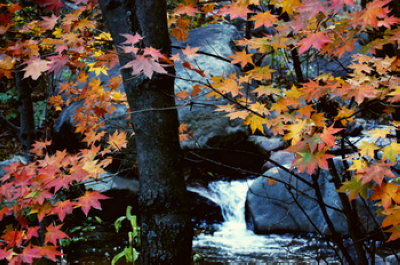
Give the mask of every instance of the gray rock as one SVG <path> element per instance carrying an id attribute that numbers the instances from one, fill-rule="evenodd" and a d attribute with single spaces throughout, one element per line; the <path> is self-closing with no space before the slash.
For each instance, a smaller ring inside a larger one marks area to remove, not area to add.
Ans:
<path id="1" fill-rule="evenodd" d="M 296 188 L 289 190 L 283 184 L 276 181 L 276 185 L 269 185 L 266 177 L 258 177 L 252 184 L 247 194 L 246 209 L 246 219 L 248 228 L 252 230 L 256 233 L 263 234 L 278 232 L 294 233 L 303 232 L 317 232 L 316 230 L 296 203 L 297 201 L 308 215 L 322 234 L 327 235 L 331 234 L 317 202 L 314 190 L 290 174 L 279 168 L 272 168 L 263 174 L 267 176 L 272 176 Z M 324 203 L 338 209 L 341 209 L 341 203 L 334 184 L 330 182 L 331 177 L 328 170 L 321 170 L 318 182 L 320 187 Z M 327 210 L 337 232 L 343 235 L 349 235 L 347 223 L 345 218 L 341 212 L 328 208 Z M 357 201 L 359 208 L 360 221 L 362 225 L 362 231 L 370 231 L 374 230 L 374 223 L 370 218 L 359 197 Z M 339 173 L 344 171 L 340 158 L 334 160 L 337 169 Z M 311 182 L 311 176 L 306 173 L 298 174 L 307 181 Z M 370 205 L 372 212 L 375 212 L 374 206 Z M 291 196 L 290 191 L 296 199 Z"/>
<path id="2" fill-rule="evenodd" d="M 206 99 L 204 95 L 194 99 L 197 104 L 180 108 L 186 101 L 178 101 L 178 115 L 181 123 L 187 123 L 189 131 L 194 131 L 194 136 L 188 141 L 182 143 L 183 147 L 204 147 L 205 144 L 214 146 L 225 147 L 233 142 L 244 141 L 249 134 L 247 126 L 243 125 L 238 119 L 232 121 L 227 118 L 224 113 L 214 113 L 214 105 L 223 104 L 224 100 Z M 188 45 L 192 48 L 202 46 L 201 51 L 216 55 L 223 57 L 234 53 L 235 45 L 235 41 L 241 37 L 234 26 L 223 24 L 214 24 L 209 26 L 195 29 L 189 32 Z M 82 137 L 74 133 L 73 122 L 72 117 L 77 109 L 83 105 L 82 101 L 73 103 L 64 109 L 54 125 L 55 139 L 57 149 L 72 151 L 85 147 L 80 143 Z M 238 67 L 227 62 L 214 57 L 200 54 L 200 56 L 188 59 L 195 65 L 198 65 L 203 70 L 209 73 L 208 77 L 215 75 L 229 74 L 238 71 Z M 118 109 L 110 116 L 106 116 L 106 124 L 104 130 L 113 133 L 117 127 L 125 130 L 129 125 L 129 121 L 125 120 L 126 116 L 124 116 L 126 109 L 126 105 L 114 105 Z M 175 67 L 177 76 L 197 80 L 204 81 L 206 80 L 194 71 L 183 68 L 182 63 L 176 62 Z M 192 88 L 198 82 L 185 81 L 177 78 L 175 81 L 175 92 L 183 91 L 191 92 Z M 108 77 L 103 75 L 98 76 L 103 83 L 108 81 L 110 77 L 119 75 L 119 64 L 113 68 Z M 172 38 L 172 44 L 176 46 L 186 47 L 186 44 L 182 40 L 179 44 L 176 39 Z M 182 59 L 185 57 L 180 49 L 173 49 L 171 53 L 180 53 Z M 60 80 L 59 84 L 68 81 L 68 75 L 64 75 Z M 90 72 L 89 78 L 97 78 L 94 72 Z M 124 91 L 123 86 L 118 89 Z"/>
<path id="3" fill-rule="evenodd" d="M 10 163 L 22 162 L 23 164 L 27 164 L 28 162 L 25 157 L 19 156 L 15 156 L 10 159 L 3 161 L 0 162 L 0 178 L 4 176 L 7 172 L 3 169 L 6 167 L 10 166 Z"/>
<path id="4" fill-rule="evenodd" d="M 280 151 L 276 152 L 273 152 L 270 157 L 270 159 L 287 168 L 289 168 L 291 165 L 295 157 L 295 154 L 284 151 Z M 263 165 L 262 170 L 262 172 L 264 172 L 271 168 L 276 167 L 274 164 L 269 161 L 268 161 Z"/>
<path id="5" fill-rule="evenodd" d="M 200 47 L 199 51 L 229 59 L 226 56 L 234 54 L 235 49 L 235 41 L 241 38 L 239 33 L 234 26 L 226 24 L 213 24 L 208 26 L 194 29 L 189 32 L 189 36 L 187 40 L 187 44 L 183 41 L 177 42 L 175 38 L 172 38 L 172 45 L 185 48 L 189 45 L 191 48 Z M 179 53 L 181 58 L 188 61 L 202 70 L 209 74 L 206 77 L 226 75 L 236 72 L 241 72 L 238 67 L 220 59 L 215 57 L 201 54 L 200 56 L 189 58 L 184 55 L 180 49 L 172 48 L 172 54 Z M 199 74 L 194 71 L 189 70 L 183 67 L 181 62 L 176 62 L 175 65 L 176 75 L 182 78 L 206 82 L 208 81 Z M 194 85 L 198 84 L 198 82 L 187 81 L 180 79 L 175 79 L 175 93 L 182 91 L 191 92 Z M 200 99 L 204 100 L 205 96 L 197 97 L 196 100 Z"/>
<path id="6" fill-rule="evenodd" d="M 399 264 L 396 256 L 394 255 L 391 255 L 387 256 L 384 260 L 386 265 L 387 264 L 392 265 Z M 398 256 L 399 257 L 400 257 L 400 253 L 396 255 Z"/>
<path id="7" fill-rule="evenodd" d="M 284 148 L 285 146 L 285 142 L 279 137 L 273 137 L 269 138 L 264 136 L 253 135 L 249 136 L 248 141 L 249 142 L 253 143 L 259 149 L 261 153 L 267 154 L 272 151 L 276 151 Z"/>
<path id="8" fill-rule="evenodd" d="M 98 180 L 94 181 L 95 180 L 89 180 L 85 182 L 84 183 L 87 188 L 92 188 L 93 190 L 105 192 L 106 191 L 114 189 L 117 190 L 128 190 L 135 194 L 138 194 L 139 190 L 139 181 L 138 179 L 122 177 L 114 174 L 105 173 L 100 175 Z"/>
<path id="9" fill-rule="evenodd" d="M 335 77 L 344 77 L 349 74 L 346 70 L 347 66 L 349 66 L 352 61 L 351 57 L 358 52 L 363 47 L 359 40 L 354 43 L 354 48 L 352 51 L 344 53 L 340 59 L 330 58 L 323 56 L 317 56 L 303 63 L 301 66 L 303 74 L 305 80 L 312 79 L 323 73 L 331 73 Z M 291 58 L 287 58 L 281 55 L 269 55 L 265 57 L 262 66 L 271 65 L 271 69 L 278 71 L 273 74 L 274 76 L 283 75 L 290 79 L 288 80 L 295 81 L 295 71 L 293 66 L 293 62 Z"/>

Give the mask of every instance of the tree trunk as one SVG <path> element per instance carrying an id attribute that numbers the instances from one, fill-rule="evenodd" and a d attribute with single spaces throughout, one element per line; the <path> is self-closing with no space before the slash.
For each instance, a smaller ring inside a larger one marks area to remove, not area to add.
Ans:
<path id="1" fill-rule="evenodd" d="M 123 69 L 121 71 L 129 104 L 132 111 L 139 111 L 131 116 L 135 132 L 137 154 L 137 161 L 140 183 L 140 194 L 139 201 L 141 216 L 141 233 L 142 247 L 140 256 L 142 264 L 190 264 L 192 240 L 192 228 L 186 196 L 186 190 L 181 163 L 182 158 L 178 136 L 178 122 L 176 110 L 156 111 L 151 109 L 175 107 L 174 90 L 174 79 L 165 75 L 154 74 L 151 80 L 142 75 L 132 79 L 131 70 Z M 163 53 L 170 54 L 170 42 L 167 25 L 165 0 L 138 0 L 134 1 L 110 0 L 99 0 L 103 14 L 116 46 L 120 44 L 126 40 L 119 34 L 124 33 L 133 34 L 137 32 L 144 37 L 143 42 L 145 46 L 161 49 Z M 121 67 L 130 61 L 123 56 L 119 56 Z M 174 74 L 172 66 L 168 71 Z"/>

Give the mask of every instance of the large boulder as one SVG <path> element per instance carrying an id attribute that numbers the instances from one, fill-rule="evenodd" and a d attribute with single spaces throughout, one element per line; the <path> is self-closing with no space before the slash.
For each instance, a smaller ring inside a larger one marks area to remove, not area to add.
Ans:
<path id="1" fill-rule="evenodd" d="M 201 91 L 199 95 L 191 99 L 195 104 L 187 105 L 181 109 L 180 106 L 190 101 L 186 100 L 177 100 L 179 121 L 188 125 L 188 130 L 193 132 L 193 136 L 189 140 L 182 143 L 183 148 L 202 148 L 209 146 L 227 147 L 242 141 L 245 141 L 249 135 L 248 129 L 239 119 L 231 120 L 224 113 L 218 112 L 214 112 L 215 106 L 227 103 L 223 98 L 216 100 L 212 98 L 207 98 Z M 184 48 L 188 45 L 192 48 L 197 47 L 201 47 L 198 51 L 206 53 L 192 58 L 188 58 L 183 54 L 181 49 L 176 48 L 172 49 L 172 53 L 179 53 L 181 58 L 188 61 L 207 73 L 207 77 L 226 75 L 236 72 L 240 73 L 240 69 L 236 66 L 231 64 L 227 61 L 222 60 L 217 57 L 225 57 L 233 54 L 236 49 L 235 44 L 235 40 L 240 39 L 240 35 L 238 31 L 234 26 L 225 24 L 215 24 L 191 30 L 186 45 L 182 40 L 179 44 L 175 39 L 171 39 L 173 47 L 179 46 Z M 198 82 L 189 80 L 196 80 L 202 82 L 207 82 L 207 80 L 195 71 L 191 71 L 183 67 L 181 62 L 175 62 L 176 75 L 181 78 L 175 79 L 175 92 L 178 93 L 184 91 L 190 94 L 193 88 Z"/>
<path id="2" fill-rule="evenodd" d="M 320 208 L 317 202 L 314 189 L 282 169 L 274 167 L 263 174 L 267 177 L 259 177 L 252 183 L 247 194 L 246 207 L 246 222 L 248 228 L 259 234 L 264 234 L 280 232 L 290 233 L 313 232 L 318 232 L 309 220 L 310 218 L 320 232 L 326 235 L 332 235 Z M 331 176 L 329 170 L 321 170 L 318 181 L 324 203 L 332 207 L 327 209 L 328 214 L 334 225 L 337 232 L 343 235 L 349 235 L 346 219 L 340 209 L 342 208 L 338 194 L 334 185 L 331 181 Z M 372 232 L 375 228 L 374 223 L 359 197 L 357 202 L 362 231 Z M 338 172 L 345 172 L 340 158 L 334 160 Z M 281 183 L 277 181 L 275 185 L 269 185 L 267 176 L 275 177 L 285 183 Z M 301 173 L 300 176 L 309 182 L 312 182 L 310 174 L 305 173 Z M 374 213 L 374 206 L 370 204 L 370 210 Z M 308 217 L 302 212 L 305 211 Z M 339 210 L 331 209 L 335 208 Z"/>
<path id="3" fill-rule="evenodd" d="M 179 122 L 188 124 L 188 130 L 193 131 L 194 135 L 189 141 L 183 142 L 183 147 L 204 147 L 206 144 L 214 146 L 225 147 L 238 142 L 246 140 L 249 134 L 248 128 L 241 123 L 238 119 L 232 121 L 221 113 L 214 112 L 215 105 L 224 104 L 224 100 L 207 99 L 203 96 L 191 99 L 197 103 L 190 106 L 180 107 L 188 101 L 177 101 L 178 109 Z M 186 44 L 182 41 L 178 43 L 175 38 L 171 38 L 173 48 L 172 53 L 179 53 L 182 59 L 188 59 L 193 65 L 197 65 L 204 71 L 209 73 L 208 77 L 232 73 L 238 71 L 238 67 L 218 58 L 233 54 L 235 49 L 234 42 L 241 37 L 237 30 L 234 26 L 224 24 L 215 24 L 191 30 Z M 68 151 L 75 151 L 83 147 L 80 142 L 82 137 L 74 133 L 73 122 L 72 117 L 77 109 L 82 106 L 83 102 L 78 101 L 63 109 L 62 113 L 55 122 L 54 127 L 56 149 L 68 149 Z M 125 105 L 120 104 L 112 115 L 107 117 L 107 122 L 104 130 L 113 133 L 116 128 L 129 128 L 129 122 L 123 115 L 127 108 Z M 180 78 L 203 81 L 207 80 L 194 71 L 189 70 L 183 67 L 181 62 L 175 62 L 176 75 Z M 177 78 L 175 80 L 175 92 L 186 91 L 190 93 L 194 86 L 197 82 L 184 80 Z M 187 45 L 191 47 L 201 47 L 199 51 L 204 52 L 211 55 L 200 54 L 198 57 L 191 58 L 187 58 L 178 47 L 186 48 Z M 119 64 L 111 70 L 108 77 L 104 75 L 96 76 L 94 72 L 89 73 L 89 79 L 98 78 L 103 82 L 107 82 L 111 76 L 119 75 Z M 122 85 L 119 90 L 124 91 Z M 64 79 L 69 77 L 65 74 Z M 66 81 L 62 80 L 59 84 Z"/>

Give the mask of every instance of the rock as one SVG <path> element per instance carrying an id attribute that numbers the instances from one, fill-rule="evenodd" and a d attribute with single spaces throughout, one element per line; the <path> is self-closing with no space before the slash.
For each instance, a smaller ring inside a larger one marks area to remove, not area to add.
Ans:
<path id="1" fill-rule="evenodd" d="M 250 136 L 249 136 L 247 141 L 253 143 L 259 149 L 261 153 L 267 154 L 272 151 L 276 151 L 285 147 L 285 142 L 279 137 L 274 137 L 268 138 L 264 136 L 252 135 Z"/>
<path id="2" fill-rule="evenodd" d="M 396 256 L 397 255 L 392 254 L 394 255 L 390 255 L 388 256 L 384 259 L 385 263 L 385 264 L 392 265 L 398 264 L 398 260 Z M 400 254 L 397 254 L 398 257 L 400 257 Z"/>
<path id="3" fill-rule="evenodd" d="M 276 152 L 273 152 L 269 158 L 272 160 L 285 167 L 288 168 L 290 167 L 295 157 L 295 154 L 284 151 L 280 151 Z M 262 172 L 264 172 L 271 168 L 275 167 L 275 165 L 269 161 L 268 161 L 263 165 L 262 170 Z"/>
<path id="4" fill-rule="evenodd" d="M 0 178 L 4 176 L 7 172 L 3 169 L 6 167 L 10 166 L 10 163 L 22 162 L 24 164 L 28 164 L 28 162 L 25 157 L 19 156 L 15 156 L 10 159 L 3 161 L 0 162 Z"/>
<path id="5" fill-rule="evenodd" d="M 279 183 L 277 180 L 275 185 L 269 185 L 266 177 L 258 177 L 252 184 L 247 194 L 246 209 L 246 220 L 248 228 L 259 234 L 263 234 L 279 232 L 291 233 L 308 232 L 317 232 L 313 226 L 296 203 L 290 192 L 291 191 L 298 202 L 322 234 L 327 235 L 331 234 L 320 209 L 318 203 L 310 198 L 316 199 L 315 193 L 313 189 L 290 174 L 279 168 L 273 168 L 264 173 L 265 176 L 272 176 L 291 185 L 303 193 L 297 192 L 293 189 L 289 191 L 285 188 L 285 184 Z M 321 170 L 318 182 L 320 187 L 324 203 L 335 208 L 341 208 L 341 203 L 334 184 L 330 182 L 331 177 L 328 170 Z M 328 208 L 327 211 L 335 227 L 336 231 L 342 235 L 348 235 L 349 232 L 346 220 L 341 212 Z M 366 231 L 370 232 L 374 230 L 374 224 L 364 207 L 359 197 L 357 201 L 359 208 L 360 221 L 363 226 L 362 231 Z M 334 160 L 339 175 L 344 170 L 340 157 Z M 306 173 L 298 174 L 307 181 L 311 182 L 311 176 Z M 372 212 L 375 212 L 374 206 L 370 205 Z"/>
<path id="6" fill-rule="evenodd" d="M 188 141 L 182 143 L 182 147 L 203 147 L 206 145 L 225 147 L 238 142 L 246 140 L 249 134 L 248 128 L 238 120 L 230 120 L 221 113 L 214 113 L 215 105 L 224 104 L 224 100 L 205 99 L 205 95 L 195 98 L 197 104 L 181 108 L 178 106 L 187 102 L 181 101 L 177 101 L 178 109 L 179 122 L 188 124 L 188 130 L 194 132 L 194 136 Z M 234 54 L 235 46 L 235 40 L 239 39 L 240 35 L 235 27 L 227 24 L 214 24 L 209 26 L 191 30 L 186 45 L 182 40 L 179 44 L 174 37 L 171 44 L 185 48 L 188 44 L 191 48 L 202 46 L 201 51 L 223 57 L 229 55 Z M 73 122 L 72 117 L 77 109 L 83 105 L 82 101 L 73 103 L 64 109 L 54 125 L 54 134 L 55 149 L 60 150 L 68 149 L 71 153 L 86 146 L 80 142 L 83 137 L 74 133 Z M 193 64 L 198 65 L 203 70 L 209 73 L 208 78 L 212 75 L 219 75 L 232 73 L 238 71 L 238 67 L 220 59 L 210 56 L 200 54 L 200 56 L 189 59 Z M 107 123 L 103 129 L 109 132 L 113 133 L 116 128 L 128 128 L 129 123 L 124 115 L 127 108 L 125 105 L 114 105 L 117 109 L 111 116 L 107 116 Z M 178 62 L 175 65 L 176 75 L 183 78 L 205 81 L 206 80 L 194 71 L 183 68 L 182 63 Z M 190 93 L 196 82 L 185 81 L 177 78 L 175 81 L 175 92 L 186 91 Z M 111 70 L 110 77 L 102 75 L 96 77 L 94 73 L 89 73 L 89 78 L 100 78 L 101 81 L 107 82 L 111 76 L 119 75 L 119 64 Z M 185 57 L 180 49 L 173 48 L 171 53 L 179 53 L 182 59 Z M 64 75 L 62 82 L 68 81 L 68 75 Z M 124 91 L 123 86 L 118 89 Z M 134 147 L 134 143 L 129 146 Z"/>
<path id="7" fill-rule="evenodd" d="M 354 49 L 349 52 L 345 52 L 340 59 L 327 58 L 323 56 L 317 56 L 313 59 L 310 59 L 301 65 L 303 76 L 305 80 L 312 79 L 323 73 L 331 73 L 335 77 L 345 77 L 350 73 L 346 71 L 352 60 L 352 56 L 360 51 L 363 46 L 359 41 L 354 42 Z M 295 72 L 292 59 L 282 55 L 275 55 L 267 55 L 262 63 L 262 66 L 272 65 L 270 68 L 276 70 L 276 72 L 272 74 L 276 76 L 283 75 L 291 81 L 294 82 L 295 78 Z"/>
<path id="8" fill-rule="evenodd" d="M 199 51 L 227 59 L 226 56 L 234 54 L 235 49 L 236 51 L 235 41 L 241 38 L 239 33 L 234 26 L 226 24 L 213 24 L 208 26 L 194 29 L 189 32 L 189 36 L 186 43 L 183 41 L 177 42 L 176 38 L 172 38 L 172 45 L 184 48 L 188 46 L 191 48 L 200 47 Z M 179 53 L 181 58 L 192 63 L 200 69 L 206 72 L 208 77 L 215 76 L 228 75 L 231 73 L 240 72 L 240 69 L 236 66 L 230 64 L 230 60 L 222 60 L 219 58 L 207 55 L 199 54 L 199 56 L 188 58 L 183 54 L 181 49 L 172 48 L 172 54 Z M 206 82 L 206 79 L 194 71 L 189 70 L 183 67 L 181 62 L 175 62 L 176 75 L 182 78 Z M 188 81 L 176 78 L 175 81 L 175 93 L 182 91 L 190 93 L 192 89 L 198 82 Z M 203 95 L 200 99 L 206 99 Z M 198 96 L 195 101 L 199 100 Z"/>

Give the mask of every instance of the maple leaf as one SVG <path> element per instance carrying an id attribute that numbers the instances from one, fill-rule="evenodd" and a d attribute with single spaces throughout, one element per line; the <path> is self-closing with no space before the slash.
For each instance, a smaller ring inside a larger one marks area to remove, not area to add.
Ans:
<path id="1" fill-rule="evenodd" d="M 367 155 L 372 158 L 374 158 L 375 154 L 375 150 L 379 150 L 380 148 L 375 145 L 375 143 L 371 143 L 364 141 L 361 142 L 363 143 L 359 146 L 360 154 L 361 156 L 366 155 Z"/>
<path id="2" fill-rule="evenodd" d="M 10 261 L 15 253 L 14 253 L 12 248 L 7 250 L 6 248 L 0 248 L 0 260 L 4 259 L 8 259 L 6 260 Z"/>
<path id="3" fill-rule="evenodd" d="M 174 95 L 177 97 L 177 100 L 183 100 L 191 96 L 190 95 L 188 92 L 182 90 L 182 91 L 179 92 Z"/>
<path id="4" fill-rule="evenodd" d="M 206 3 L 208 4 L 203 5 L 201 9 L 202 9 L 202 10 L 205 14 L 212 13 L 213 13 L 215 5 L 216 4 L 210 3 Z"/>
<path id="5" fill-rule="evenodd" d="M 382 206 L 383 206 L 385 210 L 391 205 L 392 201 L 392 199 L 396 198 L 398 194 L 399 185 L 392 183 L 386 183 L 382 182 L 380 186 L 377 184 L 374 188 L 374 192 L 369 199 L 372 200 L 381 200 Z"/>
<path id="6" fill-rule="evenodd" d="M 248 20 L 251 21 L 255 21 L 255 25 L 254 27 L 255 29 L 263 26 L 268 27 L 274 26 L 272 25 L 279 20 L 277 15 L 273 15 L 271 14 L 271 10 L 268 11 L 263 13 L 259 13 Z"/>
<path id="7" fill-rule="evenodd" d="M 388 159 L 392 162 L 394 163 L 398 161 L 397 158 L 398 155 L 400 155 L 400 144 L 395 142 L 392 142 L 391 144 L 382 149 L 383 151 L 382 160 L 384 160 Z"/>
<path id="8" fill-rule="evenodd" d="M 124 42 L 120 44 L 124 45 L 133 45 L 137 43 L 144 38 L 140 35 L 141 34 L 135 33 L 135 35 L 129 34 L 119 34 L 122 36 L 126 38 L 127 40 Z"/>
<path id="9" fill-rule="evenodd" d="M 400 224 L 400 206 L 396 205 L 397 206 L 391 207 L 383 211 L 382 210 L 382 214 L 387 215 L 385 219 L 382 222 L 382 227 L 386 227 L 391 225 L 395 226 L 399 224 Z"/>
<path id="10" fill-rule="evenodd" d="M 330 154 L 326 154 L 325 151 L 318 151 L 311 153 L 312 152 L 307 152 L 301 153 L 300 151 L 293 161 L 292 166 L 292 167 L 297 166 L 300 168 L 296 171 L 300 173 L 305 171 L 306 169 L 308 174 L 313 174 L 316 168 L 319 167 L 323 169 L 328 169 L 329 167 L 328 166 L 327 159 L 333 158 L 335 156 Z"/>
<path id="11" fill-rule="evenodd" d="M 198 9 L 190 5 L 177 4 L 179 6 L 174 9 L 174 13 L 179 14 L 187 14 L 189 16 L 195 16 L 197 12 L 198 13 L 202 13 Z"/>
<path id="12" fill-rule="evenodd" d="M 35 141 L 34 145 L 33 143 L 32 146 L 33 148 L 28 152 L 30 152 L 40 156 L 41 155 L 43 154 L 43 149 L 47 149 L 48 148 L 46 147 L 51 145 L 51 140 L 47 141 L 47 140 L 44 142 Z"/>
<path id="13" fill-rule="evenodd" d="M 224 7 L 220 9 L 220 11 L 216 14 L 219 15 L 227 15 L 229 14 L 231 19 L 234 19 L 240 17 L 247 17 L 247 14 L 252 12 L 247 8 L 247 4 L 243 4 L 239 5 L 235 3 L 230 4 L 232 5 L 226 6 L 224 4 Z"/>
<path id="14" fill-rule="evenodd" d="M 391 170 L 390 167 L 393 164 L 383 162 L 379 164 L 371 165 L 367 168 L 363 168 L 357 171 L 357 175 L 358 179 L 362 176 L 362 184 L 364 184 L 368 182 L 374 180 L 380 186 L 385 175 L 386 176 L 392 178 L 396 178 L 396 177 Z"/>
<path id="15" fill-rule="evenodd" d="M 161 57 L 161 59 L 165 59 L 166 58 L 160 51 L 160 49 L 156 49 L 152 47 L 146 47 L 145 46 L 143 55 L 148 55 L 152 56 L 157 62 Z"/>
<path id="16" fill-rule="evenodd" d="M 184 40 L 186 42 L 189 35 L 188 31 L 185 29 L 177 27 L 176 27 L 172 29 L 172 33 L 171 35 L 172 37 L 176 37 L 178 42 L 181 42 L 179 41 Z"/>
<path id="17" fill-rule="evenodd" d="M 45 244 L 47 244 L 49 242 L 53 244 L 55 247 L 57 244 L 57 240 L 62 239 L 68 238 L 69 239 L 68 235 L 61 231 L 60 228 L 61 228 L 63 224 L 61 224 L 57 226 L 53 227 L 55 226 L 51 223 L 50 225 L 46 227 L 47 232 L 45 234 Z"/>
<path id="18" fill-rule="evenodd" d="M 110 198 L 106 196 L 101 194 L 99 191 L 86 191 L 84 195 L 78 198 L 78 206 L 81 206 L 82 210 L 85 214 L 87 216 L 89 211 L 92 207 L 100 210 L 102 209 L 99 200 L 109 199 Z"/>
<path id="19" fill-rule="evenodd" d="M 61 256 L 65 254 L 57 250 L 58 246 L 54 246 L 46 245 L 44 246 L 37 249 L 39 249 L 39 253 L 40 255 L 49 259 L 55 262 L 57 261 L 56 256 Z"/>
<path id="20" fill-rule="evenodd" d="M 186 68 L 194 71 L 199 74 L 203 77 L 206 77 L 206 73 L 203 71 L 198 69 L 189 62 L 186 61 L 182 63 L 182 66 Z"/>
<path id="21" fill-rule="evenodd" d="M 132 74 L 135 75 L 139 75 L 143 71 L 144 74 L 150 79 L 151 79 L 154 72 L 157 72 L 163 74 L 167 73 L 167 71 L 158 63 L 149 58 L 144 57 L 146 56 L 136 55 L 136 59 L 128 63 L 119 69 L 129 68 L 133 68 L 133 70 Z"/>
<path id="22" fill-rule="evenodd" d="M 321 134 L 320 135 L 321 140 L 325 143 L 330 147 L 336 147 L 335 141 L 335 137 L 332 135 L 342 130 L 344 129 L 342 128 L 333 128 L 334 124 L 333 124 L 329 127 L 324 129 L 323 133 Z"/>
<path id="23" fill-rule="evenodd" d="M 326 34 L 327 31 L 318 31 L 320 32 L 313 33 L 309 33 L 306 38 L 302 39 L 296 46 L 300 46 L 299 53 L 299 55 L 303 53 L 313 46 L 315 49 L 320 50 L 323 44 L 330 43 L 333 41 L 328 37 L 327 38 Z"/>
<path id="24" fill-rule="evenodd" d="M 367 196 L 368 189 L 371 189 L 373 185 L 370 182 L 363 185 L 361 184 L 361 180 L 356 181 L 358 180 L 355 178 L 350 179 L 352 180 L 342 183 L 342 186 L 335 192 L 340 192 L 345 193 L 349 192 L 349 198 L 350 202 L 358 197 L 358 195 L 359 195 L 366 200 Z"/>
<path id="25" fill-rule="evenodd" d="M 67 214 L 71 214 L 74 208 L 77 204 L 78 203 L 68 200 L 64 201 L 58 201 L 55 205 L 53 211 L 53 213 L 58 215 L 58 216 L 62 223 L 64 219 L 66 215 Z"/>
<path id="26" fill-rule="evenodd" d="M 45 60 L 41 60 L 39 57 L 35 57 L 33 58 L 27 62 L 28 66 L 23 69 L 21 69 L 25 71 L 24 76 L 24 78 L 26 78 L 30 76 L 33 80 L 37 80 L 41 75 L 41 73 L 46 71 L 50 69 L 51 68 L 50 64 L 52 63 L 50 62 Z"/>
<path id="27" fill-rule="evenodd" d="M 38 23 L 42 30 L 53 30 L 56 24 L 57 24 L 57 19 L 58 21 L 59 17 L 52 14 L 50 17 L 44 16 L 41 17 L 43 20 Z"/>
<path id="28" fill-rule="evenodd" d="M 390 135 L 390 131 L 384 128 L 383 129 L 377 128 L 373 129 L 375 130 L 371 130 L 367 131 L 367 132 L 366 136 L 370 136 L 372 140 L 373 139 L 376 139 L 380 138 L 385 139 L 386 137 L 386 135 Z"/>
<path id="29" fill-rule="evenodd" d="M 87 71 L 92 72 L 94 71 L 97 77 L 98 75 L 99 77 L 100 73 L 102 73 L 107 76 L 108 76 L 108 73 L 105 67 L 104 66 L 100 67 L 96 67 L 96 62 L 92 63 L 87 63 L 88 67 L 89 65 L 89 70 Z"/>
<path id="30" fill-rule="evenodd" d="M 200 84 L 196 84 L 195 87 L 194 85 L 191 93 L 191 96 L 194 97 L 198 95 L 198 93 L 202 91 L 200 88 Z"/>
<path id="31" fill-rule="evenodd" d="M 124 132 L 118 133 L 117 129 L 112 136 L 111 134 L 107 143 L 111 146 L 111 149 L 117 149 L 119 150 L 123 148 L 126 148 L 127 145 L 126 132 Z"/>
<path id="32" fill-rule="evenodd" d="M 40 226 L 34 226 L 32 227 L 28 227 L 26 234 L 26 236 L 28 240 L 32 238 L 33 237 L 39 238 L 38 231 L 40 228 Z"/>
<path id="33" fill-rule="evenodd" d="M 65 6 L 65 5 L 62 0 L 37 0 L 36 3 L 41 6 L 45 6 L 44 11 L 50 11 L 54 10 L 54 13 L 57 14 L 58 14 L 61 8 Z"/>
<path id="34" fill-rule="evenodd" d="M 260 67 L 256 66 L 255 67 L 254 69 L 247 72 L 249 76 L 249 78 L 252 78 L 260 81 L 264 79 L 271 79 L 271 73 L 276 72 L 276 70 L 270 69 L 269 70 L 269 66 Z"/>
<path id="35" fill-rule="evenodd" d="M 23 249 L 22 254 L 22 261 L 28 263 L 32 264 L 34 258 L 40 258 L 42 257 L 39 252 L 39 248 L 37 247 L 31 247 L 31 244 L 28 245 L 28 246 Z"/>
<path id="36" fill-rule="evenodd" d="M 228 57 L 232 58 L 231 64 L 241 63 L 240 64 L 243 69 L 248 63 L 254 65 L 251 54 L 247 54 L 245 49 L 244 51 L 235 52 L 235 54 L 233 55 L 229 55 Z"/>
<path id="37" fill-rule="evenodd" d="M 400 225 L 396 225 L 384 231 L 385 232 L 390 232 L 392 233 L 388 240 L 385 242 L 393 241 L 399 238 L 400 238 Z M 398 217 L 400 217 L 399 215 Z"/>
<path id="38" fill-rule="evenodd" d="M 256 115 L 252 115 L 252 116 L 247 118 L 243 123 L 246 125 L 249 125 L 253 135 L 257 128 L 260 132 L 264 134 L 263 124 L 264 120 L 265 119 Z"/>
<path id="39" fill-rule="evenodd" d="M 274 88 L 271 86 L 266 86 L 260 85 L 253 91 L 259 96 L 265 95 L 280 94 L 282 91 L 278 88 Z"/>
<path id="40" fill-rule="evenodd" d="M 191 48 L 188 46 L 184 49 L 182 49 L 182 53 L 189 57 L 196 57 L 201 56 L 196 52 L 202 47 L 195 47 Z"/>

